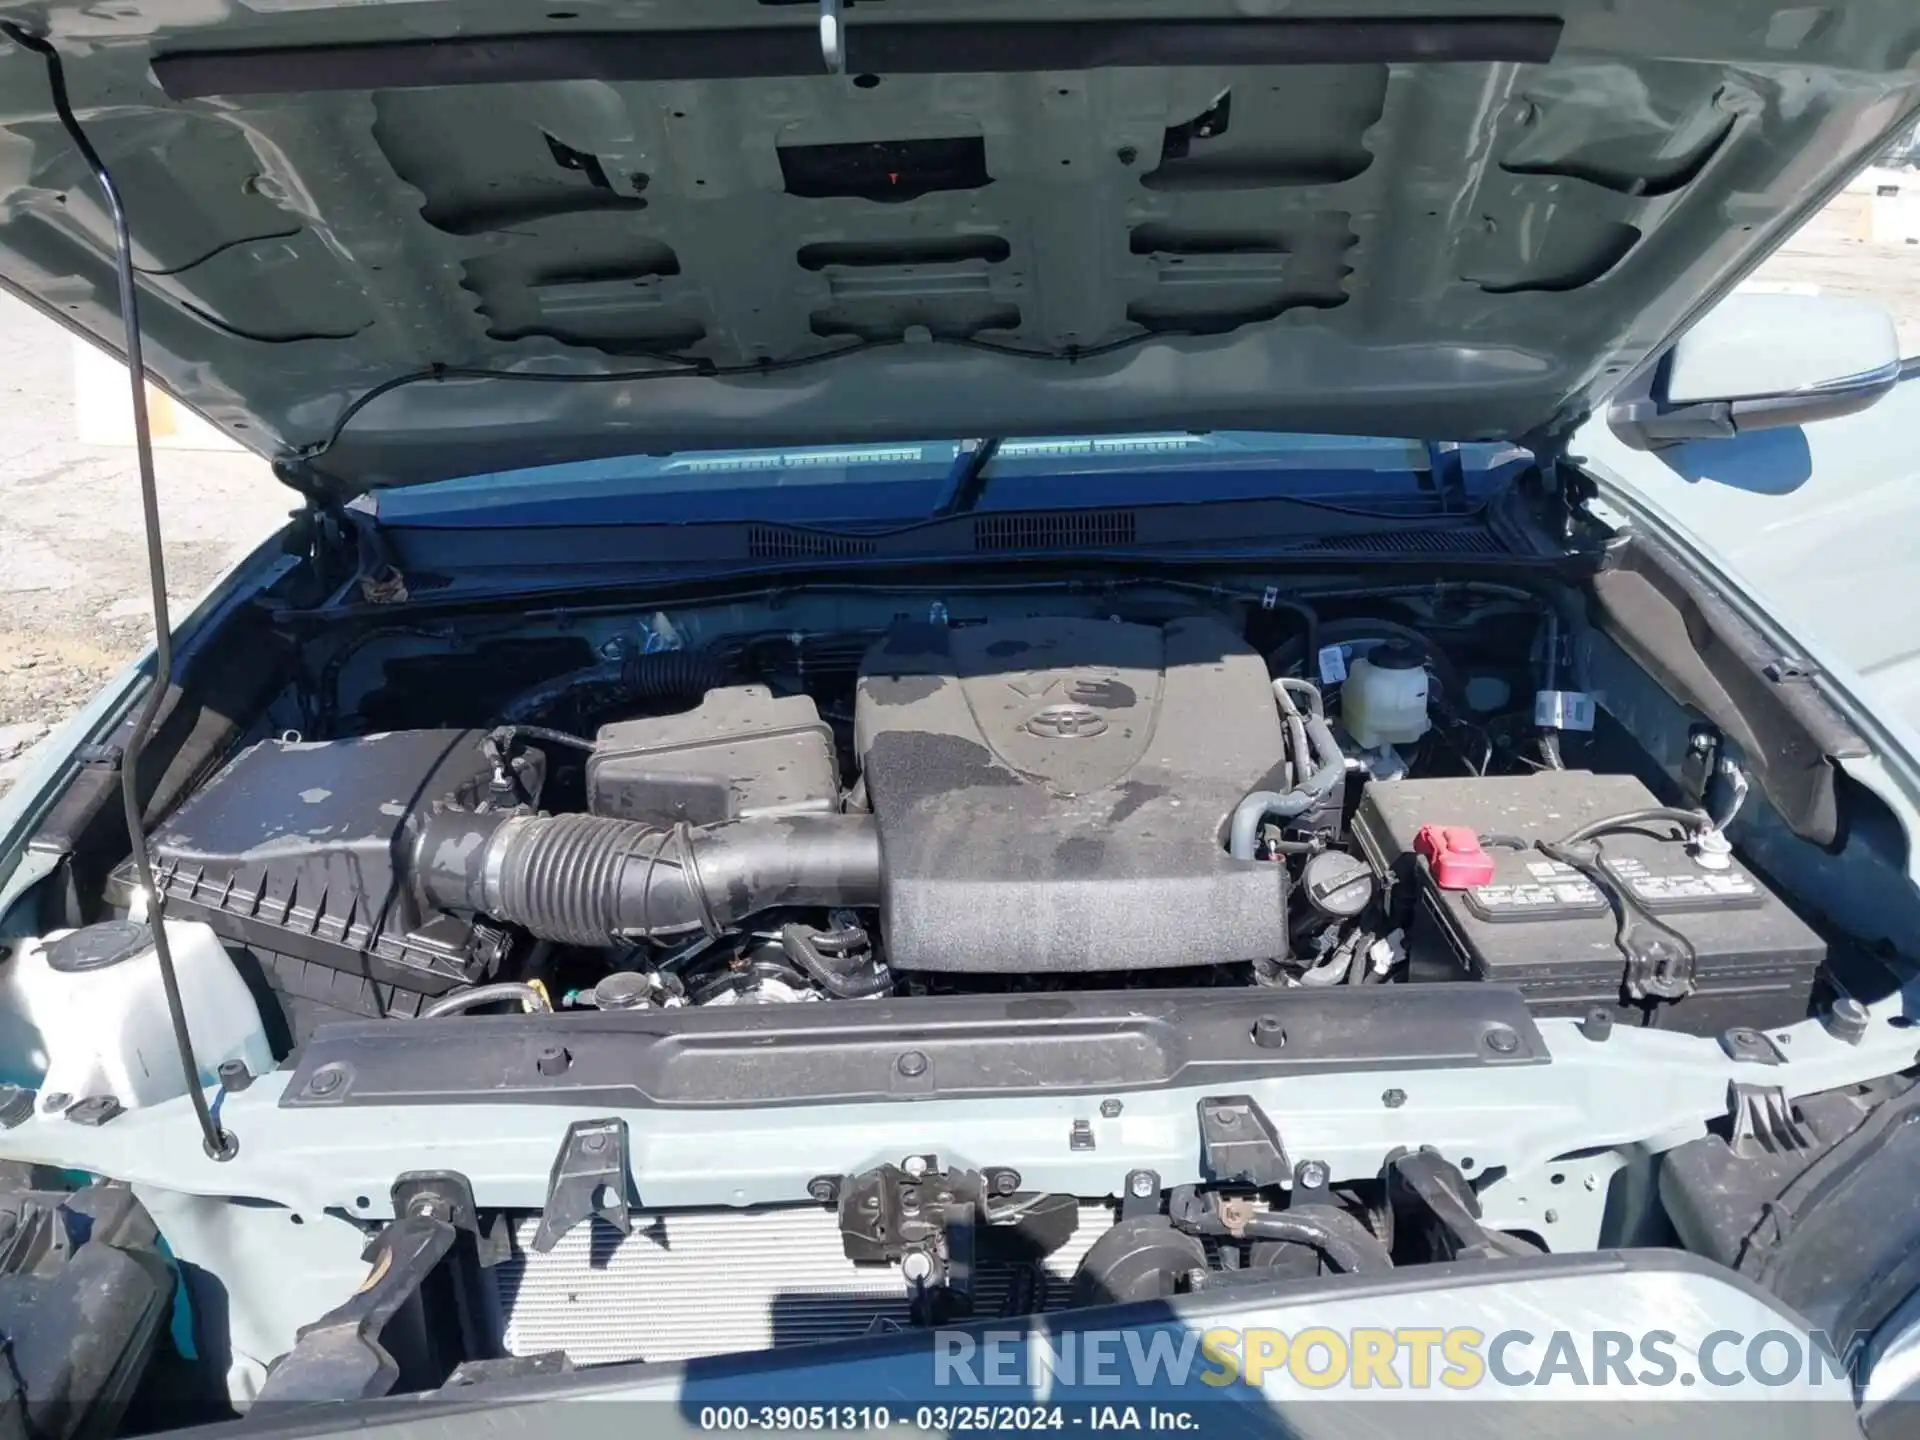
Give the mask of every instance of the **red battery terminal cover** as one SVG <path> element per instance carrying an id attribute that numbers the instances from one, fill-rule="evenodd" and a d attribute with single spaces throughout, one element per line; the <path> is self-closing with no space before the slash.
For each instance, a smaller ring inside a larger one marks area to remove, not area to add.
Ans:
<path id="1" fill-rule="evenodd" d="M 1494 860 L 1482 848 L 1477 833 L 1468 826 L 1424 825 L 1415 836 L 1414 851 L 1427 858 L 1436 885 L 1443 890 L 1464 890 L 1492 882 L 1494 872 Z"/>

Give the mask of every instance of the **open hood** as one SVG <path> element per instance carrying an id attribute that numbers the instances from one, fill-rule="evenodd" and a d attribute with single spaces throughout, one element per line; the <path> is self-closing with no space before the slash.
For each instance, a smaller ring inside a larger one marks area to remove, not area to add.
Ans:
<path id="1" fill-rule="evenodd" d="M 0 4 L 0 15 L 55 46 L 78 114 L 122 189 L 139 268 L 148 363 L 160 382 L 305 487 L 332 493 L 635 451 L 1165 427 L 1334 431 L 1462 440 L 1563 435 L 1838 186 L 1920 104 L 1920 16 L 1910 0 L 1561 0 L 1519 12 L 1511 0 L 1268 3 L 1264 0 L 865 0 L 837 17 L 789 0 L 558 0 L 565 10 L 505 0 L 132 0 L 132 4 Z M 100 192 L 55 117 L 42 59 L 0 44 L 0 279 L 64 321 L 119 347 L 110 222 Z"/>

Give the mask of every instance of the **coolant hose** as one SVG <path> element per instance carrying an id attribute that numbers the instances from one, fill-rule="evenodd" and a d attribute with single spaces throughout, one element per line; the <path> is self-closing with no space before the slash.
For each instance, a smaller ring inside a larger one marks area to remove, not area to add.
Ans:
<path id="1" fill-rule="evenodd" d="M 1229 828 L 1229 852 L 1235 859 L 1254 860 L 1255 843 L 1260 823 L 1269 816 L 1287 819 L 1303 814 L 1329 795 L 1345 780 L 1345 761 L 1328 722 L 1322 716 L 1309 716 L 1304 719 L 1304 730 L 1310 742 L 1318 768 L 1288 792 L 1258 791 L 1248 794 L 1234 807 Z"/>
<path id="2" fill-rule="evenodd" d="M 1322 1254 L 1341 1273 L 1378 1273 L 1393 1268 L 1391 1256 L 1384 1244 L 1358 1220 L 1332 1205 L 1307 1205 L 1281 1211 L 1258 1212 L 1245 1222 L 1244 1233 L 1250 1239 L 1293 1242 L 1307 1246 Z"/>
<path id="3" fill-rule="evenodd" d="M 497 982 L 454 992 L 440 998 L 420 1010 L 418 1018 L 428 1019 L 457 1014 L 484 1004 L 517 1001 L 529 1012 L 549 1012 L 551 1007 L 544 992 L 532 985 L 520 982 Z"/>
<path id="4" fill-rule="evenodd" d="M 668 940 L 700 933 L 718 935 L 747 917 L 778 906 L 871 908 L 879 902 L 881 868 L 877 832 L 870 815 L 804 815 L 665 829 L 635 821 L 584 815 L 536 816 L 443 811 L 428 816 L 413 856 L 413 876 L 425 900 L 441 909 L 485 915 L 520 927 L 536 938 L 582 946 L 609 947 L 641 939 Z"/>

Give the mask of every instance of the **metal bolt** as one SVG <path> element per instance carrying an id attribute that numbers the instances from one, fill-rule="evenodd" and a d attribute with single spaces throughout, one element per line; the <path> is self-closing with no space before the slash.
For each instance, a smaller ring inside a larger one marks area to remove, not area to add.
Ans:
<path id="1" fill-rule="evenodd" d="M 1252 1037 L 1255 1044 L 1260 1048 L 1273 1049 L 1283 1048 L 1286 1042 L 1286 1032 L 1280 1020 L 1273 1016 L 1262 1016 L 1257 1018 L 1253 1028 Z"/>
<path id="2" fill-rule="evenodd" d="M 416 1197 L 410 1202 L 409 1211 L 414 1216 L 429 1218 L 435 1217 L 440 1207 L 435 1197 L 429 1194 L 423 1194 Z"/>
<path id="3" fill-rule="evenodd" d="M 991 1178 L 991 1189 L 995 1195 L 1011 1195 L 1017 1191 L 1020 1181 L 1019 1172 L 1009 1169 L 1002 1169 L 994 1172 Z"/>
<path id="4" fill-rule="evenodd" d="M 911 1189 L 903 1189 L 900 1196 L 900 1202 L 902 1211 L 907 1214 L 917 1214 L 921 1208 L 918 1193 Z"/>
<path id="5" fill-rule="evenodd" d="M 536 1060 L 536 1066 L 540 1074 L 547 1076 L 555 1076 L 563 1073 L 570 1067 L 571 1055 L 564 1046 L 550 1045 L 542 1048 L 538 1053 Z"/>
<path id="6" fill-rule="evenodd" d="M 927 1059 L 923 1053 L 916 1050 L 911 1050 L 899 1055 L 896 1068 L 902 1076 L 913 1078 L 924 1074 L 927 1068 Z"/>
<path id="7" fill-rule="evenodd" d="M 917 1179 L 925 1175 L 928 1169 L 928 1164 L 926 1158 L 920 1155 L 912 1155 L 905 1158 L 902 1167 L 908 1175 Z"/>
<path id="8" fill-rule="evenodd" d="M 42 1098 L 41 1106 L 44 1111 L 51 1112 L 65 1111 L 72 1103 L 72 1096 L 66 1092 L 50 1092 Z"/>
<path id="9" fill-rule="evenodd" d="M 1223 1109 L 1215 1113 L 1216 1122 L 1223 1128 L 1236 1128 L 1240 1123 L 1241 1117 L 1238 1111 L 1230 1109 Z"/>
<path id="10" fill-rule="evenodd" d="M 1128 1188 L 1132 1195 L 1139 1198 L 1148 1198 L 1157 1192 L 1156 1178 L 1152 1173 L 1145 1171 L 1136 1171 L 1129 1177 Z"/>
<path id="11" fill-rule="evenodd" d="M 837 1198 L 838 1186 L 836 1181 L 828 1177 L 819 1177 L 809 1182 L 808 1191 L 810 1198 L 821 1203 L 833 1203 Z"/>
<path id="12" fill-rule="evenodd" d="M 1101 1102 L 1099 1112 L 1102 1118 L 1111 1120 L 1119 1117 L 1123 1110 L 1123 1104 L 1119 1099 L 1109 1098 Z"/>
<path id="13" fill-rule="evenodd" d="M 327 1095 L 339 1089 L 344 1080 L 344 1073 L 337 1069 L 322 1069 L 311 1075 L 308 1086 L 309 1092 L 315 1095 Z"/>
<path id="14" fill-rule="evenodd" d="M 1824 1019 L 1827 1030 L 1834 1038 L 1850 1044 L 1858 1044 L 1864 1037 L 1869 1026 L 1870 1015 L 1864 1004 L 1854 997 L 1842 995 L 1835 999 Z"/>
<path id="15" fill-rule="evenodd" d="M 933 1275 L 934 1267 L 931 1257 L 920 1251 L 911 1251 L 902 1257 L 902 1273 L 909 1282 L 916 1285 L 924 1284 Z"/>
<path id="16" fill-rule="evenodd" d="M 1395 1109 L 1403 1107 L 1407 1100 L 1407 1096 L 1404 1090 L 1397 1088 L 1389 1088 L 1382 1093 L 1382 1103 L 1386 1108 Z"/>
<path id="17" fill-rule="evenodd" d="M 591 1133 L 582 1137 L 582 1148 L 587 1151 L 597 1153 L 605 1148 L 608 1138 L 602 1133 Z"/>
<path id="18" fill-rule="evenodd" d="M 1310 1160 L 1302 1163 L 1297 1178 L 1297 1183 L 1309 1189 L 1317 1190 L 1325 1187 L 1331 1178 L 1329 1168 L 1322 1162 Z"/>
<path id="19" fill-rule="evenodd" d="M 1196 1267 L 1186 1270 L 1185 1275 L 1186 1282 L 1190 1291 L 1197 1291 L 1205 1289 L 1209 1280 L 1209 1273 L 1204 1267 Z"/>
<path id="20" fill-rule="evenodd" d="M 1487 1047 L 1494 1052 L 1504 1054 L 1513 1053 L 1518 1049 L 1519 1041 L 1517 1034 L 1510 1028 L 1503 1026 L 1494 1026 L 1485 1034 L 1484 1041 Z"/>
<path id="21" fill-rule="evenodd" d="M 869 1195 L 862 1201 L 862 1208 L 869 1211 L 875 1211 L 881 1209 L 881 1201 L 879 1196 L 875 1195 Z"/>
<path id="22" fill-rule="evenodd" d="M 1559 1219 L 1557 1210 L 1549 1209 L 1544 1212 L 1544 1218 L 1545 1222 L 1550 1224 L 1557 1223 Z"/>

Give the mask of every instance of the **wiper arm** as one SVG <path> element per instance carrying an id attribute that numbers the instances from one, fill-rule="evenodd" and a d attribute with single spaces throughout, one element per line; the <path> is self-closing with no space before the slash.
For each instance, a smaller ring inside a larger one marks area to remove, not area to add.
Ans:
<path id="1" fill-rule="evenodd" d="M 940 518 L 974 509 L 984 493 L 986 485 L 986 472 L 1002 445 L 1002 437 L 982 437 L 961 441 L 960 451 L 946 477 L 939 500 L 930 513 L 933 518 Z"/>

